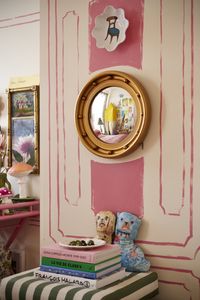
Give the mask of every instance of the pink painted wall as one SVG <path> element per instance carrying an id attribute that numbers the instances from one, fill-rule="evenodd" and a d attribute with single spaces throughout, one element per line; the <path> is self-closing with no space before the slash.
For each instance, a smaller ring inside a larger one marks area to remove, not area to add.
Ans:
<path id="1" fill-rule="evenodd" d="M 124 163 L 101 163 L 91 160 L 91 171 L 92 203 L 92 207 L 95 213 L 101 210 L 110 210 L 114 212 L 127 211 L 135 214 L 141 217 L 143 216 L 143 182 L 144 162 L 143 158 L 141 158 L 136 160 Z"/>
<path id="2" fill-rule="evenodd" d="M 144 0 L 113 0 L 95 1 L 91 0 L 89 6 L 89 53 L 90 57 L 89 66 L 91 72 L 104 68 L 109 67 L 123 65 L 133 66 L 134 67 L 140 69 L 142 68 L 142 60 L 143 38 L 143 20 Z M 117 47 L 115 51 L 109 52 L 107 50 L 98 48 L 96 46 L 96 40 L 92 37 L 91 32 L 95 25 L 95 17 L 102 13 L 107 5 L 110 5 L 117 9 L 118 8 L 123 8 L 125 12 L 125 17 L 129 22 L 129 26 L 126 32 L 126 38 L 125 42 L 121 44 Z"/>
<path id="3" fill-rule="evenodd" d="M 127 65 L 142 69 L 143 32 L 143 20 L 144 0 L 133 0 L 129 1 L 121 0 L 106 1 L 90 1 L 89 6 L 89 35 L 90 67 L 90 71 L 92 71 L 118 65 Z M 123 163 L 107 164 L 106 162 L 102 164 L 92 161 L 91 166 L 91 173 L 92 207 L 95 213 L 101 210 L 109 209 L 115 212 L 120 211 L 129 211 L 138 215 L 143 216 L 143 158 L 127 163 Z M 109 52 L 105 49 L 100 49 L 96 47 L 96 40 L 92 37 L 91 33 L 95 25 L 95 17 L 102 13 L 107 5 L 111 5 L 115 8 L 123 8 L 125 12 L 125 17 L 129 22 L 129 26 L 126 33 L 126 40 L 115 49 L 115 51 Z"/>

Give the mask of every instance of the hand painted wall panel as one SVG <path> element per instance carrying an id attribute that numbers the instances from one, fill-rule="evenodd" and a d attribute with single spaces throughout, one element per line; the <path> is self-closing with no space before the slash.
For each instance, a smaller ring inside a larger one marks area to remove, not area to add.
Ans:
<path id="1" fill-rule="evenodd" d="M 198 85 L 199 71 L 196 65 L 200 63 L 198 54 L 200 50 L 199 37 L 199 18 L 200 6 L 199 1 L 145 1 L 141 15 L 144 20 L 144 30 L 142 36 L 142 59 L 139 65 L 134 65 L 135 54 L 129 54 L 132 61 L 127 68 L 125 60 L 121 60 L 120 47 L 131 46 L 128 40 L 113 52 L 109 53 L 113 58 L 119 56 L 116 64 L 120 70 L 129 72 L 139 79 L 148 92 L 152 107 L 152 122 L 143 148 L 122 159 L 112 161 L 96 157 L 79 144 L 73 121 L 73 112 L 78 93 L 89 77 L 89 68 L 93 65 L 95 71 L 109 66 L 102 56 L 93 56 L 93 63 L 88 55 L 88 39 L 91 39 L 91 23 L 88 31 L 88 20 L 101 12 L 100 7 L 113 3 L 105 1 L 50 1 L 46 2 L 47 13 L 43 8 L 44 22 L 44 32 L 48 37 L 48 49 L 43 49 L 44 69 L 43 77 L 48 79 L 47 104 L 43 103 L 44 118 L 48 123 L 43 136 L 48 146 L 48 154 L 44 145 L 42 150 L 43 164 L 47 165 L 48 175 L 42 174 L 48 188 L 44 193 L 43 198 L 48 199 L 49 212 L 47 217 L 45 203 L 42 209 L 45 222 L 41 238 L 43 243 L 58 241 L 68 235 L 92 235 L 95 231 L 94 213 L 105 208 L 105 203 L 109 200 L 109 208 L 115 210 L 122 209 L 122 205 L 119 201 L 124 190 L 131 194 L 123 209 L 131 208 L 136 214 L 144 216 L 137 243 L 141 245 L 152 264 L 152 269 L 159 273 L 161 292 L 157 299 L 174 299 L 189 299 L 198 300 L 200 276 L 199 259 L 200 248 L 199 227 L 199 213 L 200 209 L 199 196 L 199 158 L 200 145 L 198 134 L 200 108 L 198 101 L 200 94 Z M 117 194 L 110 189 L 109 178 L 116 175 L 112 185 L 123 182 Z M 123 1 L 119 0 L 115 4 L 121 6 Z M 124 172 L 126 179 L 122 179 Z"/>
<path id="2" fill-rule="evenodd" d="M 127 211 L 133 213 L 139 217 L 143 217 L 143 174 L 144 162 L 143 157 L 134 161 L 123 163 L 115 163 L 109 164 L 92 161 L 91 164 L 91 175 L 92 197 L 92 206 L 95 214 L 101 210 L 110 210 L 115 213 L 122 211 Z"/>
<path id="3" fill-rule="evenodd" d="M 141 70 L 142 66 L 142 60 L 143 38 L 143 20 L 144 0 L 131 0 L 127 1 L 123 0 L 119 0 L 93 1 L 93 0 L 89 2 L 89 32 L 90 70 L 91 72 L 108 67 L 123 65 L 132 66 Z M 120 8 L 124 9 L 125 13 L 125 18 L 129 21 L 129 25 L 126 34 L 126 40 L 118 46 L 116 50 L 112 52 L 108 52 L 107 50 L 96 47 L 96 40 L 92 37 L 91 33 L 95 25 L 95 18 L 104 11 L 105 7 L 109 5 L 113 6 L 115 9 Z"/>

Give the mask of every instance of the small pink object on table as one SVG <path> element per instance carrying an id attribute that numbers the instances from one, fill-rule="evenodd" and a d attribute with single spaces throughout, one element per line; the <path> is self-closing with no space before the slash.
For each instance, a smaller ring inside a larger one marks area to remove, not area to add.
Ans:
<path id="1" fill-rule="evenodd" d="M 7 188 L 6 187 L 2 187 L 1 189 L 0 187 L 0 198 L 4 198 L 7 197 L 12 196 L 12 192 Z"/>
<path id="2" fill-rule="evenodd" d="M 8 198 L 12 196 L 12 192 L 7 188 L 5 187 L 1 187 L 0 190 L 0 199 L 2 199 L 2 202 L 0 203 L 4 204 L 8 204 L 12 203 L 12 200 Z M 6 210 L 2 210 L 2 215 L 8 214 L 10 213 L 9 209 L 4 209 Z"/>

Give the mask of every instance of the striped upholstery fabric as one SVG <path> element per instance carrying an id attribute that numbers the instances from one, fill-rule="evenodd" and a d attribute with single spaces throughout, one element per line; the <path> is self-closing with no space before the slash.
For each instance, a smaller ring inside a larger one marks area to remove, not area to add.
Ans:
<path id="1" fill-rule="evenodd" d="M 108 300 L 113 300 L 124 299 L 128 300 L 148 299 L 154 296 L 158 293 L 158 280 L 156 272 L 140 273 L 129 273 L 126 278 L 116 281 L 111 284 L 99 289 L 90 289 L 79 287 L 70 286 L 66 284 L 62 284 L 54 283 L 35 278 L 33 276 L 33 270 L 32 270 L 13 275 L 2 279 L 0 286 L 0 300 L 64 300 L 101 300 L 99 299 Z"/>

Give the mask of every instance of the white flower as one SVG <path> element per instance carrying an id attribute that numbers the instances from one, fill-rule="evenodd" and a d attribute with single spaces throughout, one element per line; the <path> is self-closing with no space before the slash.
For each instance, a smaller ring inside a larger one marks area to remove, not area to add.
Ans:
<path id="1" fill-rule="evenodd" d="M 29 160 L 34 150 L 34 136 L 32 135 L 28 135 L 30 136 L 19 137 L 16 144 L 14 146 L 15 150 L 23 157 L 23 161 L 26 162 Z"/>

